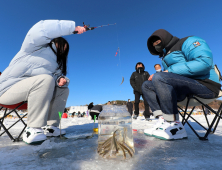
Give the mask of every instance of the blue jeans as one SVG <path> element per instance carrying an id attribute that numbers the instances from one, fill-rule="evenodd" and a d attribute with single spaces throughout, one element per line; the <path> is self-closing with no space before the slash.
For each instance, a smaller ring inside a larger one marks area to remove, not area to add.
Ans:
<path id="1" fill-rule="evenodd" d="M 164 119 L 168 121 L 172 121 L 179 120 L 179 117 L 177 107 L 177 102 L 180 101 L 184 100 L 188 95 L 194 95 L 203 98 L 207 99 L 211 99 L 216 97 L 216 94 L 210 90 L 208 88 L 197 81 L 193 79 L 175 74 L 174 73 L 158 72 L 160 73 L 155 73 L 152 79 L 152 81 L 145 81 L 142 86 L 142 91 L 145 98 L 150 106 L 150 107 L 153 112 L 154 116 L 163 115 Z"/>

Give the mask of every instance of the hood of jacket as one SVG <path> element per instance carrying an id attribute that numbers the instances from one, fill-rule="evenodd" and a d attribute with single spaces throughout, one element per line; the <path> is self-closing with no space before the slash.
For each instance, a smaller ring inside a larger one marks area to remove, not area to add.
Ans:
<path id="1" fill-rule="evenodd" d="M 156 51 L 155 47 L 153 45 L 154 42 L 158 40 L 161 40 L 162 44 L 162 48 L 165 49 L 165 53 L 167 53 L 173 46 L 174 45 L 179 41 L 179 38 L 175 37 L 167 31 L 163 29 L 158 29 L 160 30 L 157 30 L 149 37 L 147 41 L 147 45 L 148 49 L 152 55 L 158 55 L 162 57 L 165 54 Z"/>
<path id="2" fill-rule="evenodd" d="M 145 71 L 145 67 L 143 63 L 142 62 L 138 62 L 135 67 L 135 70 L 137 70 L 137 66 L 138 64 L 142 64 L 142 65 Z"/>

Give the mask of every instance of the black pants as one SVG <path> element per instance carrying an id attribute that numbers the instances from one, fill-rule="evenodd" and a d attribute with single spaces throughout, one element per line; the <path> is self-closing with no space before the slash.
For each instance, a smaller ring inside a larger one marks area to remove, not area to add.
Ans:
<path id="1" fill-rule="evenodd" d="M 98 120 L 98 117 L 100 113 L 92 112 L 90 110 L 90 115 L 92 118 L 93 121 L 94 119 L 94 115 L 96 115 L 96 120 Z"/>
<path id="2" fill-rule="evenodd" d="M 144 101 L 145 108 L 144 117 L 146 118 L 150 118 L 150 115 L 149 106 L 143 95 L 138 92 L 135 92 L 135 102 L 134 107 L 135 105 L 135 110 L 134 114 L 138 116 L 139 114 L 139 106 L 140 98 L 142 95 L 142 97 Z"/>
<path id="3" fill-rule="evenodd" d="M 131 117 L 133 113 L 133 109 L 128 109 L 128 111 L 131 115 Z"/>

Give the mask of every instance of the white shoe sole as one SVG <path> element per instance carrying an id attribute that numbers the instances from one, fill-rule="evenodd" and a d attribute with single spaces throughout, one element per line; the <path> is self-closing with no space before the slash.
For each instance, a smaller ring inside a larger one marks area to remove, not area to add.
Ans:
<path id="1" fill-rule="evenodd" d="M 145 135 L 150 136 L 154 136 L 152 134 L 146 133 L 144 132 Z"/>
<path id="2" fill-rule="evenodd" d="M 41 144 L 46 140 L 48 139 L 45 137 L 44 138 L 36 140 L 31 140 L 33 141 L 27 140 L 27 141 L 23 139 L 23 142 L 27 143 L 25 144 L 36 145 Z"/>
<path id="3" fill-rule="evenodd" d="M 49 137 L 56 137 L 60 136 L 60 133 L 59 134 L 47 133 L 46 136 Z M 65 135 L 67 133 L 65 133 L 61 134 L 61 135 Z"/>
<path id="4" fill-rule="evenodd" d="M 151 130 L 153 131 L 150 130 L 151 132 L 150 133 L 144 130 L 144 134 L 148 136 L 153 136 L 153 132 L 155 129 Z"/>
<path id="5" fill-rule="evenodd" d="M 40 145 L 46 140 L 38 141 L 37 141 L 29 143 L 23 140 L 23 142 L 27 143 L 25 144 L 34 145 Z"/>
<path id="6" fill-rule="evenodd" d="M 168 140 L 176 140 L 187 139 L 188 138 L 186 133 L 181 133 L 183 134 L 178 134 L 173 136 L 170 138 L 162 136 L 152 135 L 154 137 L 159 138 L 157 139 Z"/>

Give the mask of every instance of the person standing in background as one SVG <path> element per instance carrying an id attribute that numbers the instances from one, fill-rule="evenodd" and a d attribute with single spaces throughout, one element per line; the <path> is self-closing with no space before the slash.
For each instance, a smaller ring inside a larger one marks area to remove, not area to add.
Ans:
<path id="1" fill-rule="evenodd" d="M 131 101 L 130 100 L 129 98 L 127 104 L 128 111 L 131 115 L 132 117 L 133 111 L 133 105 Z"/>
<path id="2" fill-rule="evenodd" d="M 139 105 L 141 95 L 144 101 L 145 109 L 145 114 L 144 116 L 147 121 L 151 121 L 150 116 L 149 106 L 142 92 L 141 85 L 142 87 L 143 82 L 147 81 L 150 76 L 148 72 L 143 70 L 145 70 L 145 67 L 143 63 L 139 62 L 138 62 L 135 67 L 136 71 L 132 73 L 130 80 L 130 83 L 134 91 L 135 97 L 135 102 L 134 107 L 135 105 L 135 110 L 133 118 L 136 120 L 139 114 Z"/>
<path id="3" fill-rule="evenodd" d="M 92 110 L 91 109 L 93 106 L 93 102 L 91 102 L 88 106 L 88 110 Z"/>
<path id="4" fill-rule="evenodd" d="M 204 114 L 206 115 L 210 115 L 210 113 L 209 109 L 205 107 L 205 109 L 203 110 L 205 110 Z"/>
<path id="5" fill-rule="evenodd" d="M 98 120 L 98 117 L 100 113 L 102 110 L 102 105 L 94 105 L 91 109 L 90 111 L 90 115 L 93 121 L 94 117 L 95 114 L 96 116 L 96 120 Z"/>
<path id="6" fill-rule="evenodd" d="M 154 67 L 156 71 L 156 73 L 161 72 L 162 72 L 161 65 L 159 64 L 155 64 Z"/>
<path id="7" fill-rule="evenodd" d="M 65 107 L 64 112 L 62 116 L 62 118 L 68 118 L 67 109 Z"/>

